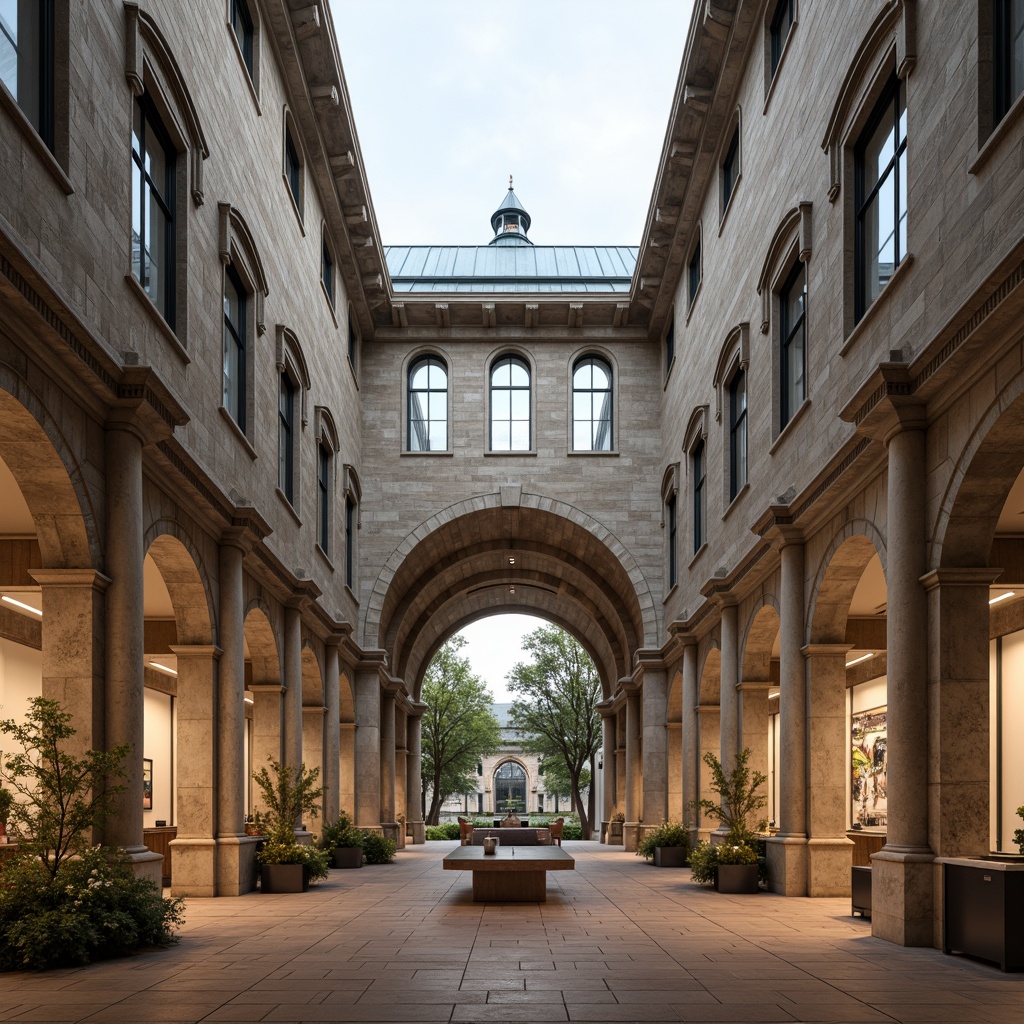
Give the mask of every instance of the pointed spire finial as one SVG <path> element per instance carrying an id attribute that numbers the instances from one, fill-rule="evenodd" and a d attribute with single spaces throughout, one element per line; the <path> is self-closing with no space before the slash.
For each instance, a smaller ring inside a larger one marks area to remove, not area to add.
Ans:
<path id="1" fill-rule="evenodd" d="M 513 176 L 511 173 L 509 176 L 509 191 L 513 191 Z"/>

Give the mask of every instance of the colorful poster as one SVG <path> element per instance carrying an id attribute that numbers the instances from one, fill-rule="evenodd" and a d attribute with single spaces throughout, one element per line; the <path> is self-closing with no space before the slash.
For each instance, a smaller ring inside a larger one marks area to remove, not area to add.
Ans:
<path id="1" fill-rule="evenodd" d="M 885 828 L 887 824 L 887 753 L 886 708 L 882 707 L 852 714 L 852 785 L 851 789 L 852 807 L 851 816 L 853 824 L 868 828 Z"/>

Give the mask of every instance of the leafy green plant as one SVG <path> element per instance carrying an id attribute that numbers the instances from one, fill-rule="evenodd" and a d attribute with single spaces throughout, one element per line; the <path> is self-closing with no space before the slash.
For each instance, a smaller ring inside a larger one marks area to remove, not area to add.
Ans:
<path id="1" fill-rule="evenodd" d="M 745 843 L 730 843 L 726 842 L 715 847 L 716 858 L 719 865 L 746 865 L 758 863 L 757 851 Z"/>
<path id="2" fill-rule="evenodd" d="M 425 838 L 428 840 L 451 840 L 460 838 L 460 830 L 458 822 L 447 822 L 434 826 L 427 826 L 425 830 Z"/>
<path id="3" fill-rule="evenodd" d="M 370 832 L 364 832 L 363 848 L 367 864 L 385 864 L 393 861 L 396 853 L 397 847 L 394 840 L 385 836 Z"/>
<path id="4" fill-rule="evenodd" d="M 1024 829 L 1017 829 L 1014 833 L 1014 842 L 1017 844 L 1019 852 L 1024 856 Z M 1023 819 L 1024 819 L 1024 805 L 1017 808 L 1017 815 Z"/>
<path id="5" fill-rule="evenodd" d="M 0 787 L 0 825 L 6 826 L 9 820 L 14 798 L 10 790 Z"/>
<path id="6" fill-rule="evenodd" d="M 734 767 L 727 773 L 718 758 L 710 751 L 705 752 L 703 760 L 712 771 L 711 790 L 719 796 L 719 803 L 706 798 L 697 801 L 697 806 L 710 817 L 724 825 L 732 842 L 743 842 L 753 846 L 755 835 L 749 824 L 753 815 L 767 805 L 767 796 L 757 791 L 768 779 L 761 771 L 752 771 L 748 766 L 750 750 L 746 748 L 736 755 Z M 763 831 L 767 826 L 767 819 L 761 819 L 756 826 L 756 831 Z"/>
<path id="7" fill-rule="evenodd" d="M 680 823 L 667 821 L 655 829 L 645 834 L 638 843 L 636 854 L 649 860 L 653 857 L 655 848 L 660 847 L 689 848 L 689 832 Z"/>
<path id="8" fill-rule="evenodd" d="M 301 763 L 296 769 L 268 758 L 270 771 L 265 766 L 253 776 L 266 806 L 262 818 L 266 839 L 257 855 L 260 864 L 304 864 L 308 867 L 310 881 L 327 878 L 329 861 L 328 852 L 311 845 L 298 843 L 295 836 L 295 825 L 305 813 L 315 819 L 318 814 L 318 803 L 324 790 L 316 785 L 319 774 L 319 768 L 308 769 Z"/>
<path id="9" fill-rule="evenodd" d="M 364 838 L 363 832 L 354 826 L 349 815 L 342 809 L 337 821 L 333 823 L 324 825 L 318 844 L 321 850 L 329 851 L 339 848 L 347 848 L 362 847 Z"/>
<path id="10" fill-rule="evenodd" d="M 259 862 L 264 865 L 297 864 L 305 865 L 308 870 L 308 877 L 311 882 L 328 878 L 330 859 L 329 852 L 310 844 L 301 844 L 294 841 L 282 842 L 276 839 L 266 839 L 258 855 Z"/>
<path id="11" fill-rule="evenodd" d="M 718 863 L 716 849 L 709 842 L 701 841 L 690 853 L 690 863 L 692 880 L 699 883 L 710 884 L 714 882 L 715 869 Z"/>

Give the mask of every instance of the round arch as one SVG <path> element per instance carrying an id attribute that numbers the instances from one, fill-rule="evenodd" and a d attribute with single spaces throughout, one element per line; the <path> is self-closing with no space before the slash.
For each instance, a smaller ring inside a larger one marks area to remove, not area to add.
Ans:
<path id="1" fill-rule="evenodd" d="M 774 596 L 766 595 L 760 599 L 750 614 L 741 639 L 740 668 L 740 682 L 766 680 L 770 678 L 770 665 L 773 648 L 780 629 L 780 617 L 778 603 Z"/>
<path id="2" fill-rule="evenodd" d="M 250 681 L 254 684 L 280 684 L 283 677 L 281 658 L 281 650 L 272 623 L 270 608 L 261 600 L 254 600 L 247 605 L 244 623 L 244 633 L 247 659 L 249 663 L 251 674 Z"/>
<path id="3" fill-rule="evenodd" d="M 718 638 L 711 638 L 705 651 L 698 677 L 698 705 L 718 705 L 720 701 L 721 667 L 721 655 Z"/>
<path id="4" fill-rule="evenodd" d="M 303 643 L 301 653 L 301 669 L 302 703 L 304 707 L 322 707 L 324 703 L 324 694 L 323 673 L 320 658 L 308 640 Z"/>
<path id="5" fill-rule="evenodd" d="M 213 643 L 216 632 L 216 618 L 208 577 L 201 558 L 189 533 L 177 521 L 161 520 L 151 526 L 144 537 L 144 547 L 155 563 L 170 596 L 174 612 L 178 643 L 186 645 L 204 645 Z"/>

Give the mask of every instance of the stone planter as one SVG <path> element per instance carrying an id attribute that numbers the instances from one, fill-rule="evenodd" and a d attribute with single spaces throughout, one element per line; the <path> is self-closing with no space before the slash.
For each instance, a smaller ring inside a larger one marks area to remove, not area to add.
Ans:
<path id="1" fill-rule="evenodd" d="M 363 867 L 363 852 L 362 847 L 338 847 L 334 849 L 333 858 L 333 866 L 340 869 L 359 868 Z"/>
<path id="2" fill-rule="evenodd" d="M 1019 911 L 1024 902 L 1024 857 L 1009 855 L 995 855 L 988 858 L 938 858 L 936 862 L 943 864 L 943 953 L 959 952 L 995 963 L 1004 971 L 1024 971 L 1024 922 Z"/>
<path id="3" fill-rule="evenodd" d="M 688 851 L 686 847 L 655 847 L 653 860 L 656 867 L 684 867 L 686 863 Z"/>
<path id="4" fill-rule="evenodd" d="M 758 892 L 758 864 L 719 865 L 716 867 L 715 882 L 715 890 L 721 893 L 736 894 L 754 894 Z"/>
<path id="5" fill-rule="evenodd" d="M 308 868 L 302 864 L 262 864 L 260 870 L 261 884 L 261 892 L 271 894 L 298 893 L 307 891 L 309 886 Z"/>

